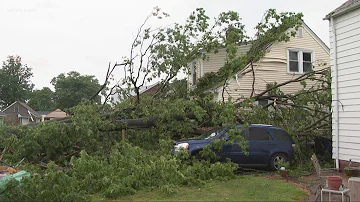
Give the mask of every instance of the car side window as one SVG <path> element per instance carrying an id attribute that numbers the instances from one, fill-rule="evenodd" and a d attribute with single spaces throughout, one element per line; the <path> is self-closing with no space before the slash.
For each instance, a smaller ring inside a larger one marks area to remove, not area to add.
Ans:
<path id="1" fill-rule="evenodd" d="M 249 132 L 250 132 L 248 139 L 250 141 L 263 141 L 272 140 L 271 136 L 270 135 L 266 130 L 262 128 L 258 128 L 254 127 L 255 128 L 249 128 Z"/>
<path id="2" fill-rule="evenodd" d="M 227 141 L 229 138 L 228 139 L 228 134 L 226 133 L 222 135 L 221 135 L 220 139 Z"/>
<path id="3" fill-rule="evenodd" d="M 291 141 L 291 139 L 289 135 L 284 131 L 279 129 L 274 128 L 270 128 L 271 133 L 276 136 L 276 138 L 280 141 Z"/>

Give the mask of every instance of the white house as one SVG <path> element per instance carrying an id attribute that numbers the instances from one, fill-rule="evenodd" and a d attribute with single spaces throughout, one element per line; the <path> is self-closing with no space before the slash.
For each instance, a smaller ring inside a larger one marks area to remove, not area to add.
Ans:
<path id="1" fill-rule="evenodd" d="M 265 47 L 266 53 L 259 61 L 253 64 L 255 78 L 254 82 L 250 64 L 249 64 L 242 70 L 235 75 L 235 78 L 228 81 L 223 94 L 223 82 L 214 89 L 215 97 L 216 101 L 221 101 L 223 96 L 225 101 L 231 98 L 233 102 L 243 97 L 248 98 L 252 93 L 254 85 L 254 94 L 258 94 L 267 89 L 267 84 L 275 82 L 282 83 L 301 76 L 312 68 L 318 70 L 325 68 L 324 64 L 329 64 L 329 49 L 325 43 L 303 22 L 302 26 L 297 30 L 296 36 L 291 37 L 289 41 L 285 42 L 275 42 Z M 191 72 L 188 77 L 188 84 L 189 88 L 195 86 L 198 79 L 203 77 L 207 73 L 220 71 L 218 70 L 223 67 L 226 61 L 227 54 L 225 49 L 220 49 L 218 53 L 207 53 L 208 58 L 199 58 L 195 60 L 190 64 Z M 288 94 L 297 92 L 304 88 L 299 82 L 295 82 L 279 87 L 283 92 Z M 249 50 L 251 45 L 243 45 L 238 47 L 238 55 L 245 55 Z M 318 82 L 308 80 L 307 84 L 308 89 L 313 86 Z M 268 105 L 267 100 L 266 103 L 258 103 Z"/>
<path id="2" fill-rule="evenodd" d="M 329 20 L 330 34 L 330 44 L 331 48 L 330 55 L 330 62 L 332 70 L 332 112 L 333 159 L 335 159 L 337 168 L 341 169 L 348 165 L 348 161 L 360 162 L 360 0 L 349 0 L 324 17 Z"/>

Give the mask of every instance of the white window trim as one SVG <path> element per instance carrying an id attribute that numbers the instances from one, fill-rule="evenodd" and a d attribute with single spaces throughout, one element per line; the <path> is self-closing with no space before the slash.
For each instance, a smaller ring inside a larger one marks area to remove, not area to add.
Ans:
<path id="1" fill-rule="evenodd" d="M 315 60 L 315 52 L 313 50 L 307 49 L 292 48 L 288 48 L 287 51 L 287 73 L 290 74 L 304 74 L 303 63 L 303 52 L 307 53 L 311 53 L 311 63 L 313 64 Z M 289 63 L 290 58 L 289 53 L 290 51 L 297 52 L 300 52 L 300 54 L 298 53 L 298 62 L 299 72 L 294 72 L 290 71 L 290 61 Z"/>

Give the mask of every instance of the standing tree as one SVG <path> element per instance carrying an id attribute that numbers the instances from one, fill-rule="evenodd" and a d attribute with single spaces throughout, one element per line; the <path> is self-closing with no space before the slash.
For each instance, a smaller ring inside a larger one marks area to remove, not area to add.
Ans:
<path id="1" fill-rule="evenodd" d="M 22 64 L 21 57 L 19 56 L 8 56 L 7 60 L 3 62 L 3 66 L 0 70 L 0 107 L 3 108 L 11 104 L 16 101 L 25 101 L 28 97 L 34 86 L 31 82 L 30 78 L 34 75 L 31 70 L 26 64 Z"/>
<path id="2" fill-rule="evenodd" d="M 80 103 L 84 99 L 88 99 L 96 92 L 97 92 L 100 87 L 99 81 L 94 76 L 90 75 L 82 75 L 75 71 L 70 71 L 67 75 L 63 74 L 63 73 L 52 79 L 51 84 L 53 84 L 55 88 L 54 100 L 57 108 L 64 109 L 69 108 L 75 106 Z M 101 97 L 102 96 L 98 95 L 92 99 L 97 103 L 101 103 Z"/>
<path id="3" fill-rule="evenodd" d="M 30 98 L 27 104 L 35 110 L 38 111 L 51 111 L 55 110 L 54 93 L 50 88 L 46 87 L 42 88 L 44 89 L 39 90 L 35 90 L 30 94 Z"/>

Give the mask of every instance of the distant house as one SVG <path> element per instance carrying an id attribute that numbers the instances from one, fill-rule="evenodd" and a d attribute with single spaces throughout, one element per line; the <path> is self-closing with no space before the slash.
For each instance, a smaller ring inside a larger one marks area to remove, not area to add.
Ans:
<path id="1" fill-rule="evenodd" d="M 253 64 L 255 77 L 254 86 L 254 95 L 258 94 L 267 89 L 267 84 L 275 82 L 282 83 L 300 76 L 312 69 L 317 70 L 327 66 L 322 66 L 324 63 L 329 64 L 329 49 L 325 43 L 304 23 L 297 31 L 296 36 L 290 38 L 289 42 L 275 42 L 265 47 L 266 53 L 259 61 Z M 243 98 L 249 98 L 252 92 L 253 78 L 250 63 L 244 69 L 235 74 L 233 78 L 228 81 L 224 91 L 222 83 L 214 88 L 208 90 L 215 94 L 216 101 L 221 101 L 223 95 L 225 101 L 232 97 L 232 101 Z M 225 64 L 227 55 L 225 49 L 221 49 L 218 53 L 207 53 L 207 59 L 199 58 L 195 60 L 190 64 L 190 73 L 188 77 L 188 88 L 194 88 L 198 79 L 204 76 L 204 74 L 211 72 L 217 72 Z M 290 83 L 279 88 L 285 93 L 295 93 L 303 88 L 300 83 Z M 238 47 L 238 55 L 245 55 L 249 50 L 251 45 L 243 45 Z M 265 105 L 268 103 L 257 103 Z M 308 86 L 311 85 L 309 81 Z"/>
<path id="2" fill-rule="evenodd" d="M 348 0 L 325 17 L 325 20 L 329 20 L 330 38 L 331 52 L 330 52 L 332 80 L 332 126 L 333 148 L 333 159 L 335 159 L 337 169 L 342 169 L 348 165 L 349 160 L 360 163 L 360 0 Z"/>
<path id="3" fill-rule="evenodd" d="M 4 120 L 6 116 L 6 114 L 4 112 L 0 111 L 0 126 L 4 125 Z"/>
<path id="4" fill-rule="evenodd" d="M 41 117 L 41 121 L 42 123 L 45 119 L 46 118 L 44 117 L 50 113 L 52 112 L 50 111 L 36 111 Z"/>
<path id="5" fill-rule="evenodd" d="M 6 115 L 5 120 L 5 124 L 10 125 L 26 125 L 30 123 L 34 123 L 42 121 L 41 120 L 41 116 L 29 106 L 28 105 L 24 103 L 19 101 L 16 101 L 10 105 L 3 110 L 3 111 Z"/>
<path id="6" fill-rule="evenodd" d="M 156 83 L 149 85 L 147 85 L 140 87 L 139 92 L 140 94 L 144 94 L 151 95 L 155 93 L 158 89 L 160 86 L 160 82 L 156 82 Z M 120 101 L 119 96 L 122 96 L 118 94 L 116 94 L 111 97 L 113 98 L 115 102 L 119 102 Z M 129 94 L 130 96 L 135 97 L 136 95 L 135 91 L 133 90 L 131 90 Z"/>
<path id="7" fill-rule="evenodd" d="M 46 120 L 51 120 L 61 118 L 67 117 L 67 114 L 61 110 L 60 109 L 56 109 L 56 110 L 47 114 L 44 118 Z"/>

